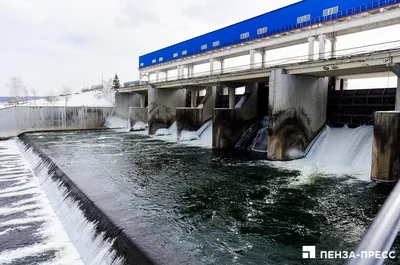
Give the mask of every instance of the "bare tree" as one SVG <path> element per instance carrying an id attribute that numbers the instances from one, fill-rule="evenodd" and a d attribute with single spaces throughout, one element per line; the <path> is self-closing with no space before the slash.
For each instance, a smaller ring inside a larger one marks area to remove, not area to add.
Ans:
<path id="1" fill-rule="evenodd" d="M 61 92 L 64 96 L 65 102 L 65 106 L 69 105 L 68 104 L 69 98 L 72 93 L 71 90 L 70 86 L 65 86 L 63 87 L 62 88 L 62 92 Z"/>
<path id="2" fill-rule="evenodd" d="M 24 95 L 26 88 L 21 78 L 19 77 L 12 77 L 11 79 L 10 77 L 9 83 L 5 86 L 7 86 L 10 92 L 10 95 L 15 98 L 12 102 L 17 105 L 18 104 L 22 101 L 21 98 L 22 95 Z"/>
<path id="3" fill-rule="evenodd" d="M 48 102 L 50 104 L 54 104 L 58 99 L 56 95 L 53 91 L 49 91 L 51 92 L 45 97 L 46 102 Z"/>
<path id="4" fill-rule="evenodd" d="M 37 92 L 35 88 L 32 88 L 31 91 L 31 93 L 34 99 L 34 104 L 36 107 L 36 102 Z"/>

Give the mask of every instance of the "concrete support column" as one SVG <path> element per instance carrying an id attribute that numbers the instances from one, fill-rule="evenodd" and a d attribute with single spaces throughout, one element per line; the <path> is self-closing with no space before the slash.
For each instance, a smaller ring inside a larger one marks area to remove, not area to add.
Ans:
<path id="1" fill-rule="evenodd" d="M 254 50 L 250 50 L 250 69 L 252 69 L 256 66 L 254 65 L 255 63 L 255 52 Z"/>
<path id="2" fill-rule="evenodd" d="M 225 61 L 223 58 L 220 62 L 221 66 L 220 73 L 222 74 L 224 71 L 225 65 Z"/>
<path id="3" fill-rule="evenodd" d="M 308 40 L 309 47 L 308 58 L 310 61 L 314 60 L 315 44 L 315 42 L 316 38 L 314 37 L 309 37 Z"/>
<path id="4" fill-rule="evenodd" d="M 268 150 L 268 158 L 274 160 L 288 160 L 300 158 L 305 155 L 305 151 L 308 145 L 313 138 L 325 124 L 326 119 L 328 88 L 328 78 L 322 78 L 307 76 L 287 75 L 283 69 L 274 69 L 271 73 L 269 81 L 269 107 Z"/>
<path id="5" fill-rule="evenodd" d="M 228 91 L 229 103 L 229 109 L 234 109 L 236 104 L 236 100 L 235 89 L 234 87 L 228 87 Z"/>
<path id="6" fill-rule="evenodd" d="M 331 46 L 331 58 L 334 58 L 336 56 L 337 42 L 337 38 L 333 37 L 335 38 L 331 38 L 330 40 Z"/>
<path id="7" fill-rule="evenodd" d="M 383 112 L 375 112 L 374 117 L 374 137 L 372 151 L 372 162 L 371 179 L 378 182 L 388 183 L 400 181 L 400 133 L 399 135 L 400 127 L 400 111 L 395 111 L 387 112 L 381 111 Z"/>
<path id="8" fill-rule="evenodd" d="M 142 94 L 144 95 L 140 95 L 140 106 L 141 108 L 145 108 L 145 99 L 146 95 Z"/>
<path id="9" fill-rule="evenodd" d="M 396 111 L 400 111 L 400 75 L 399 77 L 398 75 L 397 80 L 398 78 L 397 83 L 396 98 L 395 109 Z"/>
<path id="10" fill-rule="evenodd" d="M 194 65 L 190 65 L 189 67 L 188 65 L 188 76 L 189 78 L 193 78 L 194 74 Z"/>
<path id="11" fill-rule="evenodd" d="M 191 108 L 196 108 L 197 106 L 197 96 L 198 92 L 197 91 L 193 91 L 192 89 L 191 94 Z"/>
<path id="12" fill-rule="evenodd" d="M 326 35 L 323 34 L 318 36 L 319 44 L 319 59 L 325 59 L 326 45 Z"/>
<path id="13" fill-rule="evenodd" d="M 184 79 L 185 77 L 185 70 L 186 66 L 184 65 L 182 65 L 181 68 L 181 78 Z"/>
<path id="14" fill-rule="evenodd" d="M 128 118 L 129 112 L 129 108 L 132 107 L 137 107 L 141 106 L 140 95 L 137 93 L 116 93 L 115 96 L 115 105 L 116 113 L 119 117 L 124 118 Z"/>
<path id="15" fill-rule="evenodd" d="M 181 75 L 180 77 L 181 73 L 181 65 L 178 65 L 177 68 L 177 79 L 181 79 Z"/>
<path id="16" fill-rule="evenodd" d="M 261 53 L 262 57 L 262 63 L 261 67 L 264 68 L 266 64 L 266 57 L 267 53 L 268 52 L 264 51 Z"/>
<path id="17" fill-rule="evenodd" d="M 214 59 L 210 59 L 210 75 L 213 75 L 214 69 Z"/>

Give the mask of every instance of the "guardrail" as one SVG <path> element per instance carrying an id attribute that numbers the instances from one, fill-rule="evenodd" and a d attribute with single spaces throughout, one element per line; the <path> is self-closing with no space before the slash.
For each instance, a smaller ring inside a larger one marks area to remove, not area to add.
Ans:
<path id="1" fill-rule="evenodd" d="M 379 259 L 374 257 L 368 258 L 362 258 L 361 253 L 366 251 L 383 252 L 385 251 L 390 252 L 392 246 L 397 236 L 400 229 L 400 183 L 398 183 L 386 201 L 361 241 L 358 245 L 355 251 L 357 258 L 347 261 L 346 265 L 382 265 L 386 260 L 382 258 Z"/>
<path id="2" fill-rule="evenodd" d="M 282 65 L 293 63 L 312 62 L 319 61 L 317 60 L 309 60 L 308 55 L 302 55 L 300 56 L 290 57 L 268 61 L 268 63 L 259 63 L 242 65 L 226 68 L 224 68 L 222 72 L 220 69 L 213 69 L 212 74 L 210 70 L 195 73 L 189 77 L 187 74 L 183 78 L 176 75 L 174 76 L 168 76 L 168 80 L 165 80 L 165 77 L 158 80 L 154 79 L 148 79 L 149 84 L 154 83 L 152 84 L 164 82 L 175 81 L 182 79 L 189 79 L 207 77 L 217 76 L 218 75 L 244 71 L 248 70 L 249 71 L 264 69 L 274 67 L 278 67 Z M 348 57 L 360 55 L 373 52 L 381 52 L 387 50 L 388 45 L 392 46 L 392 50 L 400 48 L 400 40 L 395 40 L 393 41 L 380 43 L 356 47 L 338 50 L 336 52 L 335 50 L 336 56 L 321 60 L 334 59 L 339 59 L 344 57 Z M 332 52 L 327 51 L 324 55 L 328 55 Z M 317 56 L 321 53 L 315 53 L 314 56 Z M 382 49 L 377 49 L 378 46 Z"/>

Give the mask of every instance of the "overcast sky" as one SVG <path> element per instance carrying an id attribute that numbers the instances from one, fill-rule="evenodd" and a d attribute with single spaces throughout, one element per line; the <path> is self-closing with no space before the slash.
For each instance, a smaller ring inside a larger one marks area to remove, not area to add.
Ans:
<path id="1" fill-rule="evenodd" d="M 35 88 L 42 96 L 47 94 L 52 90 L 60 94 L 61 87 L 70 85 L 74 92 L 80 91 L 83 85 L 88 86 L 100 83 L 103 71 L 105 79 L 111 78 L 116 73 L 120 76 L 121 82 L 138 79 L 138 56 L 184 40 L 298 1 L 291 0 L 270 1 L 260 0 L 233 1 L 229 0 L 204 0 L 200 1 L 180 0 L 148 0 L 144 1 L 134 0 L 0 0 L 0 95 L 8 95 L 6 84 L 11 76 L 20 76 L 27 88 Z M 379 36 L 364 35 L 364 39 L 372 43 L 382 40 L 397 38 L 392 34 L 400 29 L 381 30 Z M 338 44 L 338 48 L 364 43 L 361 37 L 354 40 L 350 39 Z M 273 57 L 283 56 L 277 52 Z M 308 51 L 305 46 L 304 54 Z"/>

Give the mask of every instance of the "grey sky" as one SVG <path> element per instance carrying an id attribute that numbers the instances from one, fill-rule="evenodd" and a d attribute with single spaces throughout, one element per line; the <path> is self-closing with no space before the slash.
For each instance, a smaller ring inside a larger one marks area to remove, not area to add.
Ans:
<path id="1" fill-rule="evenodd" d="M 239 21 L 296 2 L 295 0 L 270 1 L 260 0 L 235 1 L 227 0 L 214 1 L 210 0 L 197 1 L 179 0 L 148 0 L 144 1 L 134 0 L 57 0 L 0 0 L 0 95 L 8 95 L 8 90 L 5 85 L 12 76 L 20 76 L 28 88 L 34 87 L 42 96 L 47 94 L 52 90 L 60 94 L 62 86 L 70 85 L 74 92 L 80 91 L 84 82 L 86 86 L 101 82 L 102 69 L 106 80 L 117 73 L 122 81 L 134 80 L 138 78 L 138 57 L 143 54 Z"/>

